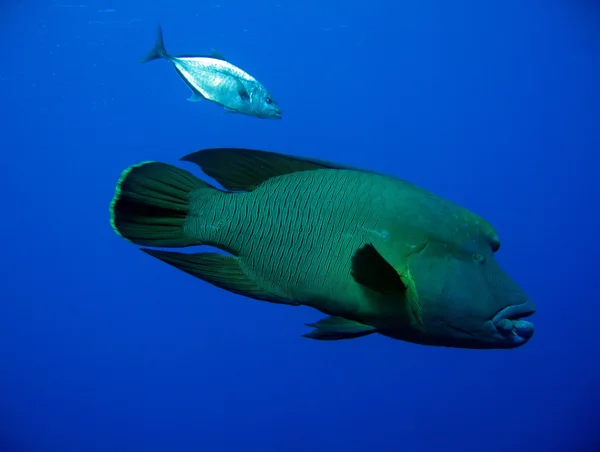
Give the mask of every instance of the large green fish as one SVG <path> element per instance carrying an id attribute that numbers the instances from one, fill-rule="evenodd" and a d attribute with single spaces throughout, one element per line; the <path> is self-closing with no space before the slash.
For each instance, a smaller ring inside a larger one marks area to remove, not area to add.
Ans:
<path id="1" fill-rule="evenodd" d="M 225 252 L 182 253 L 142 248 L 144 252 L 198 278 L 236 294 L 274 303 L 311 306 L 329 316 L 309 326 L 315 328 L 304 337 L 323 340 L 351 339 L 374 333 L 419 344 L 481 349 L 510 349 L 524 344 L 533 336 L 534 325 L 522 319 L 536 312 L 533 302 L 496 262 L 493 254 L 501 247 L 497 233 L 488 222 L 468 210 L 408 182 L 387 175 L 334 163 L 256 150 L 226 148 L 201 150 L 180 159 L 197 165 L 227 190 L 219 190 L 187 171 L 165 163 L 143 162 L 123 171 L 110 207 L 112 226 L 119 235 L 135 244 L 152 247 L 183 247 L 206 244 Z"/>

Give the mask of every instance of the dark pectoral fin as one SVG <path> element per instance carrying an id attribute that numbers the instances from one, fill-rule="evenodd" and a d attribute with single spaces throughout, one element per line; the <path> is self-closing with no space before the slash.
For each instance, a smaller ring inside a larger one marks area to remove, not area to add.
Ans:
<path id="1" fill-rule="evenodd" d="M 376 292 L 389 296 L 400 295 L 407 307 L 407 312 L 411 322 L 418 324 L 423 325 L 422 307 L 420 303 L 418 292 L 408 266 L 398 269 L 394 268 L 390 263 L 385 260 L 372 244 L 367 244 L 358 250 L 352 258 L 352 275 L 356 282 Z"/>
<path id="2" fill-rule="evenodd" d="M 308 324 L 306 325 L 316 329 L 302 336 L 305 337 L 320 340 L 336 340 L 351 339 L 365 336 L 377 332 L 374 327 L 341 317 L 327 317 L 313 324 Z"/>
<path id="3" fill-rule="evenodd" d="M 261 288 L 246 275 L 240 267 L 239 259 L 233 256 L 214 253 L 200 253 L 192 254 L 161 251 L 143 248 L 142 251 L 187 273 L 218 287 L 237 294 L 265 301 L 282 304 L 299 305 L 294 301 L 281 298 Z"/>
<path id="4" fill-rule="evenodd" d="M 372 244 L 367 244 L 356 251 L 352 259 L 352 276 L 356 282 L 374 291 L 387 295 L 403 292 L 407 289 L 400 276 L 393 266 L 385 260 Z"/>
<path id="5" fill-rule="evenodd" d="M 249 101 L 250 97 L 248 92 L 242 82 L 238 79 L 237 81 L 236 79 L 237 85 L 237 91 L 240 97 L 243 101 Z"/>
<path id="6" fill-rule="evenodd" d="M 408 267 L 405 272 L 400 275 L 404 284 L 406 287 L 406 295 L 407 305 L 410 310 L 411 318 L 412 321 L 420 325 L 424 325 L 422 307 L 419 299 L 419 295 L 417 290 L 416 285 Z"/>

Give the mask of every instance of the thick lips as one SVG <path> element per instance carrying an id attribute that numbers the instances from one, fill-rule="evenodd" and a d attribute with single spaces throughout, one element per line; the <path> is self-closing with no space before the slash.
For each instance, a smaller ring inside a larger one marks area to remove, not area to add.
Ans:
<path id="1" fill-rule="evenodd" d="M 534 332 L 534 328 L 533 324 L 522 319 L 530 316 L 535 313 L 535 304 L 530 300 L 522 304 L 510 306 L 505 308 L 495 315 L 492 321 L 496 327 L 503 335 L 510 336 L 516 336 L 524 339 L 528 339 L 532 337 Z"/>

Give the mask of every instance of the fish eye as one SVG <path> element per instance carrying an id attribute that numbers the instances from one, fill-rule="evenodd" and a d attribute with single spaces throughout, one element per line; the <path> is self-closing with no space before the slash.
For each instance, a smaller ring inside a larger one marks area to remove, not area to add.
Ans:
<path id="1" fill-rule="evenodd" d="M 273 102 L 271 98 L 266 98 L 266 103 L 268 104 L 272 104 Z"/>
<path id="2" fill-rule="evenodd" d="M 472 255 L 472 259 L 476 262 L 481 264 L 485 262 L 485 260 L 484 256 L 479 253 L 475 253 Z"/>

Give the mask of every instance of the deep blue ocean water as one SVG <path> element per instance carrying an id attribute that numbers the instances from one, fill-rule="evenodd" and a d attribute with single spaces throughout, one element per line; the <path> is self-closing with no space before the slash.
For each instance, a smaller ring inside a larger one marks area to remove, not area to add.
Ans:
<path id="1" fill-rule="evenodd" d="M 187 1 L 94 0 L 3 0 L 0 6 L 1 253 L 0 292 L 0 452 L 217 451 L 425 451 L 600 451 L 599 272 L 600 6 L 593 1 L 573 0 L 431 0 L 373 1 L 205 0 Z M 498 261 L 537 303 L 536 334 L 528 344 L 515 350 L 465 350 L 419 346 L 375 335 L 350 341 L 320 342 L 299 337 L 309 330 L 304 324 L 323 317 L 318 311 L 259 302 L 222 291 L 147 256 L 117 236 L 110 228 L 108 208 L 120 172 L 131 164 L 150 159 L 174 164 L 182 156 L 202 148 L 240 146 L 322 158 L 382 171 L 407 179 L 479 213 L 496 227 L 502 240 Z M 185 102 L 190 92 L 167 62 L 139 63 L 154 44 L 157 23 L 162 25 L 167 49 L 174 53 L 203 53 L 214 48 L 264 83 L 283 108 L 284 118 L 277 122 L 224 113 L 216 104 Z"/>

